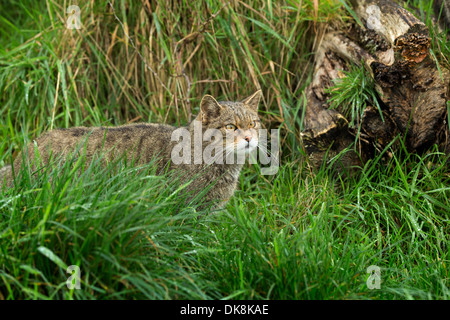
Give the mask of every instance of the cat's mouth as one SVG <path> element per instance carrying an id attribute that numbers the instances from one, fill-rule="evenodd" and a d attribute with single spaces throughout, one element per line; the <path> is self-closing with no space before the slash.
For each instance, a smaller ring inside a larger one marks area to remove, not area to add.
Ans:
<path id="1" fill-rule="evenodd" d="M 250 152 L 256 148 L 257 146 L 257 142 L 256 142 L 250 141 L 252 142 L 245 143 L 245 145 L 244 146 L 240 148 L 239 147 L 236 149 L 240 150 L 238 149 L 245 151 L 246 153 Z"/>

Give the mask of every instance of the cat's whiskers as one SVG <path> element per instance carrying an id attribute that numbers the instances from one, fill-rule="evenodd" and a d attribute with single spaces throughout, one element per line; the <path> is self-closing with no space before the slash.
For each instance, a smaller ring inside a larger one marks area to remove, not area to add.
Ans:
<path id="1" fill-rule="evenodd" d="M 279 160 L 278 162 L 277 157 L 274 156 L 271 151 L 270 151 L 266 148 L 264 149 L 260 146 L 259 142 L 257 146 L 263 153 L 266 153 L 269 157 L 270 159 L 274 159 L 276 165 L 279 166 Z"/>

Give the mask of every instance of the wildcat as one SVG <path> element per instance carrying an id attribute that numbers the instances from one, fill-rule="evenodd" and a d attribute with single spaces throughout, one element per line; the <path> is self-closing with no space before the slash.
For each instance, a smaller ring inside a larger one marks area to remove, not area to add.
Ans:
<path id="1" fill-rule="evenodd" d="M 181 128 L 163 124 L 144 123 L 111 127 L 77 127 L 66 129 L 55 129 L 44 134 L 28 145 L 26 159 L 34 159 L 36 145 L 42 164 L 31 163 L 33 171 L 49 164 L 50 157 L 56 155 L 64 160 L 76 150 L 85 155 L 87 162 L 101 153 L 104 162 L 112 161 L 121 156 L 126 156 L 127 160 L 133 160 L 138 164 L 148 163 L 158 157 L 156 164 L 159 172 L 167 170 L 175 171 L 181 182 L 192 179 L 185 192 L 191 192 L 190 199 L 209 186 L 209 190 L 203 196 L 204 205 L 212 204 L 215 209 L 223 207 L 234 193 L 243 163 L 229 163 L 225 161 L 206 162 L 194 156 L 202 156 L 206 148 L 217 147 L 217 156 L 225 156 L 232 152 L 238 155 L 246 154 L 257 148 L 259 139 L 258 131 L 261 127 L 258 112 L 258 108 L 261 92 L 260 90 L 240 102 L 220 101 L 209 95 L 205 95 L 201 101 L 199 114 L 187 127 Z M 181 129 L 187 133 L 190 141 L 190 153 L 185 162 L 177 163 L 173 159 L 172 152 L 180 141 L 174 141 L 172 137 L 176 130 Z M 12 169 L 11 165 L 0 169 L 0 188 L 4 182 L 8 186 L 13 183 Z M 20 153 L 12 164 L 16 175 L 20 171 L 24 157 Z M 203 135 L 212 130 L 219 134 L 217 138 L 206 141 L 200 141 L 195 135 L 201 134 L 200 140 L 204 140 Z"/>

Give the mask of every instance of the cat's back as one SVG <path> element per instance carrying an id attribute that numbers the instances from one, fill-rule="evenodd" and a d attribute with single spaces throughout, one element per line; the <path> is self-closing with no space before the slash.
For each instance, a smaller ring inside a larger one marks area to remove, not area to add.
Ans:
<path id="1" fill-rule="evenodd" d="M 95 153 L 102 153 L 119 155 L 125 153 L 149 160 L 156 154 L 160 153 L 163 155 L 171 140 L 171 136 L 176 127 L 164 124 L 150 123 L 139 123 L 110 127 L 76 127 L 64 129 L 56 129 L 49 131 L 35 140 L 39 149 L 46 149 L 50 150 L 54 153 L 64 154 L 73 151 L 76 147 L 85 148 L 87 155 L 91 155 Z"/>
<path id="2" fill-rule="evenodd" d="M 95 155 L 100 156 L 107 161 L 111 161 L 125 154 L 128 160 L 135 160 L 139 163 L 148 163 L 158 157 L 160 163 L 165 166 L 170 160 L 171 141 L 172 133 L 177 127 L 163 124 L 149 123 L 139 123 L 112 127 L 76 127 L 64 129 L 53 129 L 43 134 L 30 143 L 25 150 L 26 154 L 25 157 L 21 151 L 14 161 L 12 165 L 0 169 L 0 189 L 5 181 L 7 186 L 12 183 L 12 167 L 16 168 L 16 173 L 22 166 L 23 159 L 30 159 L 32 167 L 36 170 L 38 164 L 34 160 L 36 155 L 36 151 L 38 151 L 40 161 L 43 165 L 47 165 L 52 157 L 60 157 L 65 158 L 83 153 L 87 160 L 92 159 Z"/>
<path id="3" fill-rule="evenodd" d="M 116 142 L 123 141 L 132 143 L 141 138 L 154 139 L 156 140 L 169 138 L 176 127 L 164 124 L 150 123 L 137 123 L 111 127 L 104 126 L 96 127 L 79 127 L 54 129 L 45 133 L 35 140 L 38 143 L 46 143 L 51 141 L 55 148 L 56 144 L 66 145 L 70 145 L 84 139 L 93 140 L 103 139 L 107 142 Z"/>

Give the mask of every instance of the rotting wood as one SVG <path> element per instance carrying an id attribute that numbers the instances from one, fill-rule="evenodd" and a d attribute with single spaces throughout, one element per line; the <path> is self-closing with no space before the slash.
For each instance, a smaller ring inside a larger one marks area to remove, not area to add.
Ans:
<path id="1" fill-rule="evenodd" d="M 304 123 L 304 129 L 301 135 L 305 149 L 314 167 L 335 162 L 336 155 L 348 149 L 338 162 L 340 168 L 350 169 L 355 166 L 361 166 L 364 162 L 373 157 L 376 150 L 381 151 L 399 135 L 404 138 L 406 148 L 409 152 L 422 153 L 435 144 L 439 145 L 441 150 L 448 153 L 450 149 L 450 143 L 447 120 L 447 108 L 449 80 L 449 71 L 441 67 L 439 71 L 429 51 L 431 41 L 426 25 L 409 12 L 392 1 L 383 0 L 373 1 L 352 1 L 355 13 L 365 28 L 355 23 L 351 31 L 346 33 L 331 29 L 323 38 L 316 52 L 314 77 L 306 92 L 307 102 Z M 362 64 L 375 80 L 383 116 L 383 121 L 377 108 L 368 106 L 356 128 L 350 128 L 348 119 L 337 110 L 331 109 L 327 101 L 329 97 L 326 89 L 333 85 L 333 80 L 339 78 L 343 70 L 348 70 L 350 64 Z M 359 132 L 356 146 L 352 144 Z"/>

